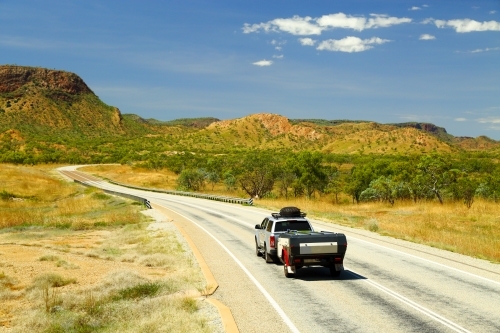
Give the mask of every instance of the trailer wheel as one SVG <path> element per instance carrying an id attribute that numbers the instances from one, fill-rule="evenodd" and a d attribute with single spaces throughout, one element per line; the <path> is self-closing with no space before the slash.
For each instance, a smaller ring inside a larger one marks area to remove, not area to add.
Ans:
<path id="1" fill-rule="evenodd" d="M 256 256 L 260 257 L 262 255 L 260 251 L 259 252 L 258 242 L 257 244 L 257 240 L 255 237 L 255 250 Z"/>
<path id="2" fill-rule="evenodd" d="M 283 265 L 284 269 L 284 274 L 286 278 L 290 278 L 294 276 L 294 274 L 293 273 L 289 273 L 286 265 Z"/>
<path id="3" fill-rule="evenodd" d="M 330 273 L 332 277 L 339 277 L 342 271 L 339 270 L 338 272 L 335 268 L 336 267 L 330 267 Z"/>
<path id="4" fill-rule="evenodd" d="M 264 244 L 264 253 L 263 255 L 266 263 L 272 263 L 273 261 L 272 257 L 271 256 L 268 252 L 267 249 L 266 244 Z"/>

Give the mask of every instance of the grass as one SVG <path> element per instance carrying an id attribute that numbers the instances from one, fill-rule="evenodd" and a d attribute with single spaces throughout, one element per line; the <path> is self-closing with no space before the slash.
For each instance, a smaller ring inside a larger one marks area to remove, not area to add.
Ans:
<path id="1" fill-rule="evenodd" d="M 394 206 L 383 203 L 370 203 L 352 204 L 350 197 L 340 197 L 339 204 L 335 204 L 335 200 L 330 195 L 314 199 L 296 198 L 261 199 L 254 201 L 254 205 L 276 211 L 285 206 L 298 206 L 310 216 L 321 220 L 355 228 L 365 229 L 385 235 L 431 246 L 491 261 L 500 264 L 500 204 L 477 199 L 469 210 L 460 202 L 447 202 L 443 205 L 433 201 L 413 202 L 396 202 Z M 175 189 L 176 175 L 166 170 L 158 171 L 150 171 L 143 169 L 138 169 L 124 165 L 102 166 L 89 167 L 83 170 L 94 174 L 128 184 L 147 187 L 147 183 L 152 183 L 152 179 L 156 180 L 154 187 L 166 189 Z M 227 192 L 222 185 L 217 185 L 212 192 L 210 185 L 205 188 L 204 192 L 224 195 L 246 197 L 241 191 Z"/>
<path id="2" fill-rule="evenodd" d="M 148 230 L 149 221 L 140 211 L 142 207 L 120 198 L 115 198 L 99 191 L 63 181 L 54 176 L 53 166 L 24 167 L 0 164 L 0 191 L 7 193 L 5 200 L 0 200 L 0 234 L 9 242 L 39 249 L 35 261 L 47 267 L 46 273 L 36 275 L 28 285 L 20 284 L 16 276 L 24 273 L 16 269 L 16 262 L 2 266 L 0 273 L 0 302 L 10 302 L 14 317 L 10 320 L 11 332 L 211 332 L 206 318 L 199 310 L 203 305 L 192 296 L 200 295 L 199 291 L 204 279 L 189 250 L 171 230 Z M 129 268 L 112 272 L 102 279 L 87 286 L 85 276 L 95 274 L 69 262 L 74 255 L 78 255 L 79 266 L 83 257 L 91 260 L 93 269 L 100 261 L 124 263 Z M 71 239 L 79 241 L 96 232 L 105 235 L 90 247 L 72 243 Z M 47 242 L 54 238 L 53 246 Z M 2 259 L 8 258 L 4 252 Z"/>
<path id="3" fill-rule="evenodd" d="M 280 207 L 293 205 L 299 207 L 310 216 L 321 220 L 355 228 L 365 229 L 384 235 L 427 245 L 491 261 L 500 264 L 500 204 L 492 202 L 477 200 L 469 210 L 461 203 L 448 202 L 443 205 L 436 202 L 398 202 L 393 206 L 381 203 L 343 204 L 332 204 L 328 198 L 313 200 L 301 199 L 279 200 L 262 199 L 256 203 L 260 206 L 277 211 Z"/>
<path id="4" fill-rule="evenodd" d="M 53 174 L 53 167 L 25 167 L 6 165 L 0 165 L 0 175 L 1 193 L 9 195 L 2 195 L 0 202 L 0 228 L 24 227 L 33 225 L 79 230 L 92 229 L 97 226 L 122 225 L 126 224 L 130 221 L 140 220 L 142 216 L 137 208 L 122 199 L 116 199 L 98 190 L 91 188 L 84 188 L 57 178 Z"/>

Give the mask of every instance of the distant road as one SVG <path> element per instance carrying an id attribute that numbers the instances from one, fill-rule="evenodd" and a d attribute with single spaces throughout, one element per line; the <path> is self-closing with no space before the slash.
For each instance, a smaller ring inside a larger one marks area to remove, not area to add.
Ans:
<path id="1" fill-rule="evenodd" d="M 363 230 L 353 229 L 312 220 L 315 229 L 342 232 L 346 234 L 348 242 L 345 264 L 346 269 L 338 279 L 332 279 L 327 268 L 305 268 L 298 271 L 295 278 L 288 279 L 284 276 L 281 264 L 266 264 L 262 258 L 254 255 L 254 228 L 269 212 L 257 208 L 131 189 L 114 185 L 83 173 L 73 171 L 74 167 L 62 168 L 63 174 L 100 188 L 127 193 L 147 198 L 152 204 L 168 208 L 170 216 L 180 223 L 198 247 L 220 286 L 214 296 L 230 308 L 241 332 L 455 332 L 500 332 L 500 265 L 420 245 L 380 236 Z"/>

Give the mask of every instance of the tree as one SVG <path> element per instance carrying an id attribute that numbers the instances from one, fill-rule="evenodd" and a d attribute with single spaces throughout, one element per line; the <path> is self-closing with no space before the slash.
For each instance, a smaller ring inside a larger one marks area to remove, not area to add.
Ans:
<path id="1" fill-rule="evenodd" d="M 199 170 L 191 169 L 184 169 L 180 174 L 177 180 L 178 187 L 182 190 L 194 191 L 198 191 L 204 187 L 205 178 L 203 173 Z"/>
<path id="2" fill-rule="evenodd" d="M 417 167 L 418 173 L 415 179 L 416 183 L 420 185 L 425 189 L 427 189 L 433 193 L 442 205 L 443 203 L 443 195 L 442 191 L 448 187 L 455 179 L 455 170 L 451 170 L 451 163 L 442 156 L 435 154 L 422 156 Z"/>
<path id="3" fill-rule="evenodd" d="M 340 171 L 335 167 L 334 168 L 333 166 L 328 174 L 328 178 L 327 191 L 330 193 L 334 194 L 335 198 L 335 203 L 337 204 L 339 203 L 338 196 L 341 193 L 343 189 L 343 183 Z"/>
<path id="4" fill-rule="evenodd" d="M 328 181 L 327 170 L 322 164 L 323 161 L 321 153 L 305 151 L 300 153 L 297 157 L 297 162 L 295 168 L 298 180 L 298 181 L 304 189 L 307 197 L 311 198 L 316 191 L 323 193 L 327 185 Z"/>
<path id="5" fill-rule="evenodd" d="M 276 169 L 274 160 L 268 154 L 256 152 L 258 153 L 251 153 L 245 156 L 243 163 L 243 171 L 238 180 L 243 190 L 253 198 L 260 198 L 272 191 L 276 177 L 277 170 Z"/>

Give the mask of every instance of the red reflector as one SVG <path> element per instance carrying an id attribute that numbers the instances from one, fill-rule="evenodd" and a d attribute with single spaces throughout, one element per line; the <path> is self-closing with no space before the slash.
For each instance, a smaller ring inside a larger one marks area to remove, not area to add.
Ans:
<path id="1" fill-rule="evenodd" d="M 300 263 L 301 261 L 301 259 L 294 259 L 295 264 L 296 263 Z"/>
<path id="2" fill-rule="evenodd" d="M 275 248 L 275 236 L 271 235 L 273 236 L 270 236 L 270 246 L 271 248 Z"/>
<path id="3" fill-rule="evenodd" d="M 336 263 L 337 262 L 342 262 L 342 258 L 340 258 L 338 257 L 334 259 Z"/>

